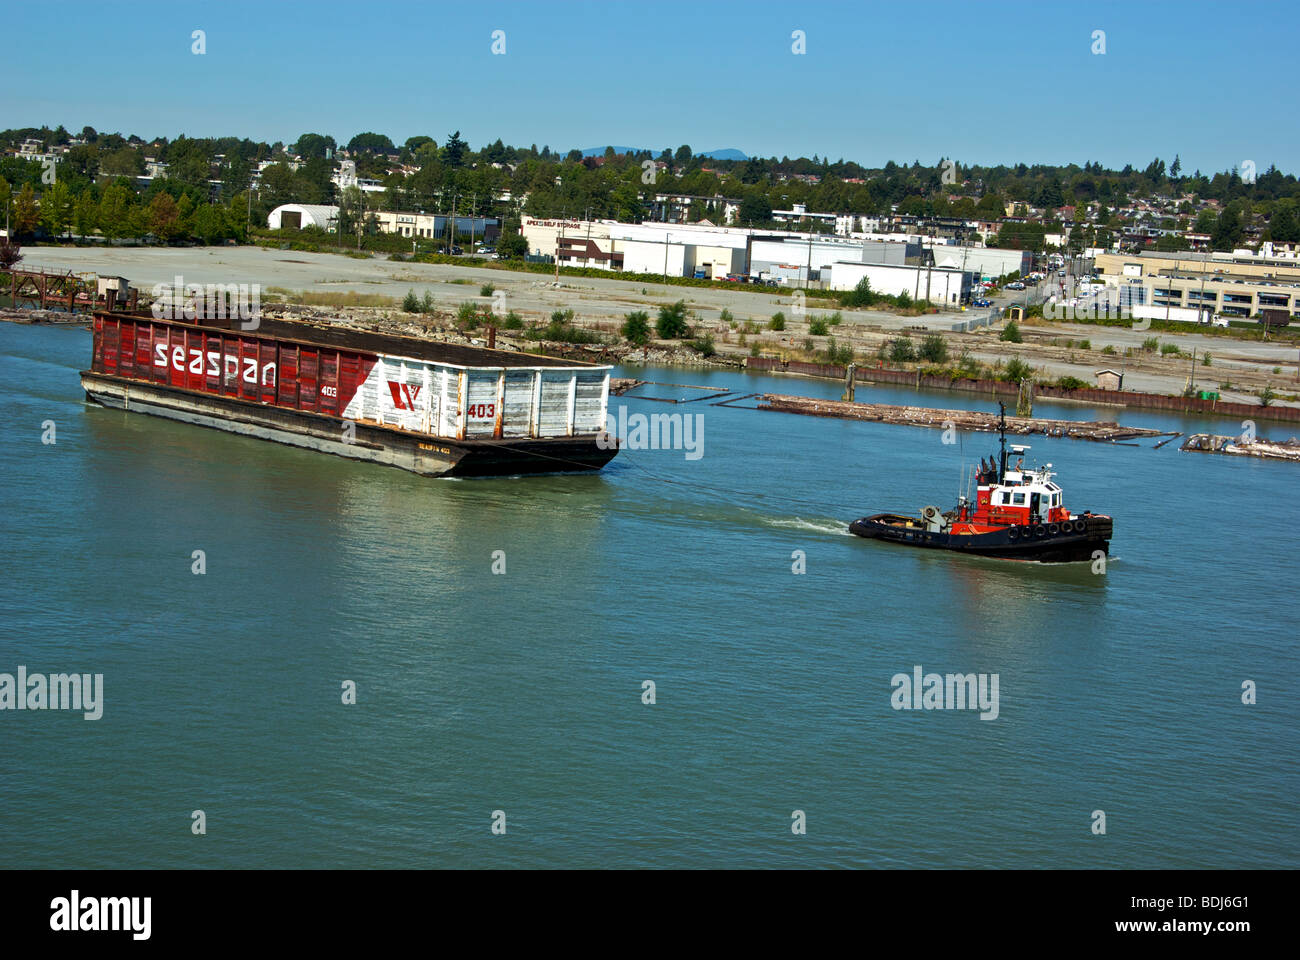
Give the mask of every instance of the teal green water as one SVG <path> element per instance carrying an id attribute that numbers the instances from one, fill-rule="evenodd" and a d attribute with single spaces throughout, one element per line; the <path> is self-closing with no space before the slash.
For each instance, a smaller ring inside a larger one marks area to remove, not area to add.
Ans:
<path id="1" fill-rule="evenodd" d="M 680 451 L 628 451 L 597 476 L 442 481 L 84 404 L 76 375 L 90 357 L 86 331 L 0 325 L 1 449 L 0 671 L 103 673 L 103 718 L 53 711 L 0 711 L 0 867 L 1237 867 L 1300 866 L 1297 826 L 1297 466 L 1241 459 L 1033 437 L 1033 454 L 1056 464 L 1070 506 L 1117 517 L 1108 571 L 932 555 L 845 536 L 846 522 L 864 513 L 953 503 L 961 467 L 993 449 L 986 434 L 944 447 L 937 431 L 617 398 L 632 412 L 702 414 L 705 456 L 689 462 Z M 999 715 L 891 709 L 892 675 L 924 670 L 999 674 Z M 678 371 L 648 371 L 653 380 L 837 396 L 836 383 Z M 1123 422 L 1229 433 L 1238 425 L 1132 412 Z M 859 398 L 918 402 L 913 391 L 864 390 Z M 954 406 L 972 398 L 931 393 L 919 402 Z M 1042 405 L 1040 412 L 1090 418 L 1095 411 Z M 1258 704 L 1241 704 L 1242 682 L 1258 684 Z M 793 810 L 806 812 L 807 835 L 791 834 Z M 356 681 L 357 704 L 341 703 L 342 681 Z M 1091 834 L 1093 810 L 1106 811 L 1106 835 Z M 202 809 L 208 833 L 191 834 L 191 811 Z M 193 550 L 206 552 L 206 575 L 191 573 Z M 41 444 L 44 420 L 56 422 L 57 444 Z M 491 833 L 494 810 L 505 811 L 506 835 Z M 656 682 L 656 704 L 641 703 L 645 679 Z M 806 574 L 791 573 L 794 550 L 806 553 Z M 506 574 L 491 573 L 496 550 L 505 551 Z"/>

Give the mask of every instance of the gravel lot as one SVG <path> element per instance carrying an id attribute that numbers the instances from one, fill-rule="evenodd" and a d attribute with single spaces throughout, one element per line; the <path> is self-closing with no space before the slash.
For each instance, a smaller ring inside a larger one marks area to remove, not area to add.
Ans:
<path id="1" fill-rule="evenodd" d="M 253 283 L 295 291 L 352 291 L 401 299 L 411 289 L 422 295 L 427 290 L 439 307 L 450 310 L 465 300 L 486 303 L 478 288 L 488 281 L 505 294 L 504 306 L 529 320 L 547 317 L 555 309 L 573 308 L 580 322 L 611 324 L 633 309 L 646 309 L 652 315 L 659 305 L 684 298 L 714 336 L 721 351 L 749 352 L 717 317 L 724 307 L 740 322 L 751 319 L 762 325 L 778 310 L 787 316 L 787 331 L 760 334 L 768 350 L 801 347 L 807 334 L 807 322 L 794 322 L 791 298 L 742 287 L 735 290 L 668 286 L 617 279 L 561 278 L 558 288 L 549 276 L 469 266 L 391 262 L 385 258 L 355 259 L 343 255 L 232 247 L 126 248 L 25 247 L 24 266 L 125 276 L 143 291 L 179 276 L 196 283 Z M 1197 384 L 1213 389 L 1226 380 L 1242 390 L 1224 391 L 1224 399 L 1254 400 L 1248 392 L 1270 384 L 1283 394 L 1300 391 L 1297 375 L 1298 351 L 1291 346 L 1189 334 L 1164 334 L 1119 327 L 1058 323 L 1040 327 L 1024 326 L 1025 344 L 1017 345 L 997 341 L 995 330 L 951 335 L 951 324 L 969 315 L 952 313 L 906 318 L 885 312 L 844 310 L 844 324 L 832 330 L 837 339 L 867 353 L 902 328 L 924 326 L 947 333 L 953 354 L 965 347 L 985 362 L 1017 354 L 1052 376 L 1071 375 L 1092 383 L 1096 370 L 1108 367 L 1125 370 L 1125 387 L 1158 392 L 1181 392 L 1192 368 L 1189 358 L 1150 356 L 1125 360 L 1122 351 L 1154 335 L 1186 352 L 1212 353 L 1212 367 L 1195 366 Z M 1068 350 L 1042 341 L 1067 338 L 1091 341 L 1091 350 Z M 1119 355 L 1100 354 L 1105 345 L 1113 346 Z"/>

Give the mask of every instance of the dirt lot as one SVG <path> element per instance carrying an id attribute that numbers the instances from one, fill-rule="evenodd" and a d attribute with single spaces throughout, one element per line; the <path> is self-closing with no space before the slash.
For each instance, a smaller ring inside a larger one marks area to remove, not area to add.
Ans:
<path id="1" fill-rule="evenodd" d="M 422 296 L 427 290 L 440 309 L 451 310 L 464 301 L 492 302 L 479 294 L 482 283 L 494 284 L 500 304 L 529 320 L 543 319 L 556 309 L 574 309 L 578 322 L 611 331 L 628 311 L 644 309 L 653 314 L 659 306 L 683 298 L 699 318 L 701 332 L 711 332 L 720 352 L 744 356 L 757 339 L 766 353 L 798 352 L 808 336 L 808 316 L 830 312 L 810 299 L 807 313 L 800 320 L 792 298 L 741 286 L 735 290 L 677 287 L 619 279 L 561 278 L 557 286 L 549 276 L 461 265 L 399 263 L 378 257 L 370 259 L 245 247 L 185 248 L 112 248 L 26 247 L 23 266 L 125 276 L 146 293 L 156 283 L 170 283 L 179 275 L 188 283 L 257 283 L 269 302 L 271 290 L 372 294 L 399 300 L 411 289 Z M 1255 401 L 1254 393 L 1269 384 L 1281 395 L 1300 393 L 1296 347 L 1195 334 L 1168 334 L 1097 325 L 1058 323 L 1022 327 L 1024 344 L 999 342 L 996 331 L 951 333 L 952 324 L 971 315 L 949 312 L 910 318 L 880 311 L 843 310 L 844 323 L 831 329 L 837 341 L 861 353 L 873 353 L 881 342 L 908 328 L 944 333 L 954 356 L 967 348 L 975 358 L 989 362 L 1018 355 L 1051 377 L 1070 375 L 1092 384 L 1096 371 L 1107 367 L 1124 371 L 1126 388 L 1165 393 L 1182 392 L 1193 369 L 1197 386 L 1215 390 L 1229 381 L 1233 388 L 1221 390 L 1224 400 Z M 725 308 L 742 327 L 748 319 L 763 327 L 777 310 L 786 314 L 787 330 L 748 336 L 745 341 L 718 317 Z M 1137 348 L 1152 335 L 1198 357 L 1194 367 L 1189 357 L 1139 353 Z M 1064 347 L 1065 340 L 1090 341 L 1090 349 Z M 1199 362 L 1207 351 L 1212 357 L 1211 367 Z M 815 337 L 815 348 L 824 349 L 825 337 Z M 1124 348 L 1134 348 L 1134 357 L 1123 358 Z M 1108 345 L 1116 349 L 1113 355 L 1100 352 Z"/>

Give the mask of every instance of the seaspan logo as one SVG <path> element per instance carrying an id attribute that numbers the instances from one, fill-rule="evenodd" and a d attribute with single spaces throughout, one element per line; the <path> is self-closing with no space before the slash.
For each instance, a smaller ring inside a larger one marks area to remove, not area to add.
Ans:
<path id="1" fill-rule="evenodd" d="M 190 348 L 187 361 L 186 347 L 178 345 L 170 349 L 170 362 L 167 343 L 155 344 L 154 366 L 171 368 L 179 372 L 188 371 L 195 374 L 217 377 L 222 375 L 221 365 L 224 359 L 224 379 L 228 384 L 240 376 L 240 357 L 225 355 L 214 351 L 204 354 L 201 350 Z M 255 384 L 259 381 L 257 357 L 244 357 L 242 378 L 246 383 Z M 277 370 L 275 362 L 271 361 L 262 366 L 260 379 L 262 385 L 275 385 Z"/>
<path id="2" fill-rule="evenodd" d="M 388 386 L 396 409 L 414 411 L 422 387 L 388 380 Z"/>

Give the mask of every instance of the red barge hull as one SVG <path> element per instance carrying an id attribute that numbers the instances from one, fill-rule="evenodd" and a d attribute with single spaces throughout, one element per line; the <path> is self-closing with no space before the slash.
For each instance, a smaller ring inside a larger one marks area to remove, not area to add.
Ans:
<path id="1" fill-rule="evenodd" d="M 89 400 L 106 407 L 137 412 L 433 476 L 483 476 L 597 471 L 617 454 L 617 444 L 604 433 L 610 369 L 573 361 L 276 321 L 251 332 L 119 314 L 95 314 L 93 365 L 80 378 Z"/>

